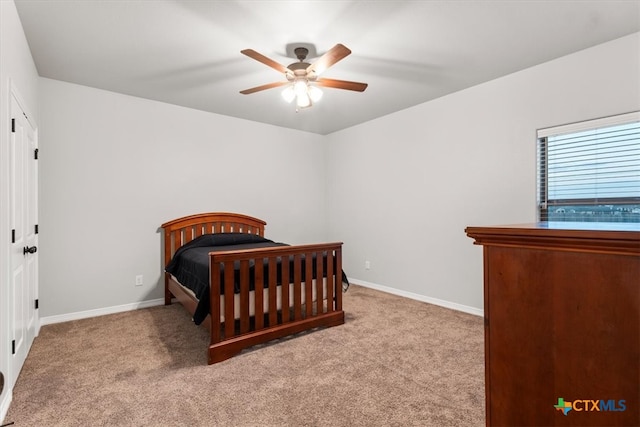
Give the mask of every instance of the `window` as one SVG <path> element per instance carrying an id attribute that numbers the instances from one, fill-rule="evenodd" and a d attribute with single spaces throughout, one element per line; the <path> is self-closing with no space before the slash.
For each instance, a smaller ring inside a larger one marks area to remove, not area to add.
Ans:
<path id="1" fill-rule="evenodd" d="M 538 195 L 539 217 L 540 221 L 617 222 L 629 222 L 640 223 L 640 111 L 627 114 L 539 130 L 538 135 Z"/>

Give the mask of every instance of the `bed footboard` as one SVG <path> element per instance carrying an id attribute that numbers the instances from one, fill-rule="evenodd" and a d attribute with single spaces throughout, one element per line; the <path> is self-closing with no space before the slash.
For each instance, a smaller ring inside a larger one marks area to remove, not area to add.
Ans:
<path id="1" fill-rule="evenodd" d="M 335 326 L 344 323 L 344 313 L 342 309 L 342 270 L 341 243 L 325 243 L 319 244 L 266 248 L 210 253 L 210 304 L 211 340 L 208 353 L 208 364 L 226 360 L 246 348 L 261 343 L 314 328 Z M 221 275 L 221 271 L 234 271 L 234 264 L 240 266 L 238 275 L 231 274 Z M 239 283 L 239 300 L 233 297 Z M 252 290 L 255 296 L 252 300 L 248 297 Z M 278 309 L 278 295 L 281 302 L 281 310 Z M 220 313 L 222 305 L 225 313 Z"/>

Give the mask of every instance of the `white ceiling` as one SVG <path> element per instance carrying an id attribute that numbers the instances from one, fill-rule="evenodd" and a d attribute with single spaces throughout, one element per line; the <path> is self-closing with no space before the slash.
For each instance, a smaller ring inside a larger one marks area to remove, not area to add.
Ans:
<path id="1" fill-rule="evenodd" d="M 601 0 L 394 1 L 237 1 L 14 0 L 40 76 L 245 119 L 322 134 L 326 134 L 437 98 L 640 30 L 640 0 Z M 317 57 L 339 42 L 352 49 L 352 54 L 325 71 L 323 77 L 369 83 L 365 93 L 325 88 L 323 99 L 311 108 L 298 112 L 280 98 L 281 87 L 243 96 L 238 91 L 284 79 L 277 71 L 239 53 L 248 47 L 284 65 L 297 61 L 289 51 L 299 43 L 314 45 Z"/>

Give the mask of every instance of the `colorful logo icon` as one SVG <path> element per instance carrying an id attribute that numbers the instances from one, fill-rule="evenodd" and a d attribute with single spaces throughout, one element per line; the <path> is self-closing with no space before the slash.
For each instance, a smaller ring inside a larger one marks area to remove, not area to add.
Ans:
<path id="1" fill-rule="evenodd" d="M 570 402 L 565 402 L 563 398 L 558 398 L 558 403 L 554 406 L 557 410 L 562 412 L 565 416 L 569 413 L 568 412 L 572 410 L 572 403 Z"/>

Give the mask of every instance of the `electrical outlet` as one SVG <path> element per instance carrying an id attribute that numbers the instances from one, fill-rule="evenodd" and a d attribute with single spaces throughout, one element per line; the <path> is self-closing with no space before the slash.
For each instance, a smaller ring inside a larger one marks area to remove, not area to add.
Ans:
<path id="1" fill-rule="evenodd" d="M 135 286 L 142 286 L 143 284 L 143 275 L 136 275 L 135 280 Z"/>
<path id="2" fill-rule="evenodd" d="M 365 263 L 365 269 L 368 270 L 371 268 L 370 261 L 366 260 Z"/>

